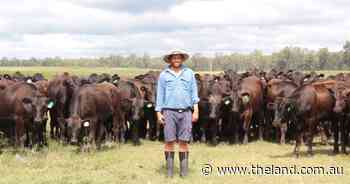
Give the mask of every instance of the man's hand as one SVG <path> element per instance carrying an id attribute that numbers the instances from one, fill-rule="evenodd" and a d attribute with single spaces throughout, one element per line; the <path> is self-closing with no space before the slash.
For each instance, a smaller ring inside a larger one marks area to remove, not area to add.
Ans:
<path id="1" fill-rule="evenodd" d="M 192 122 L 197 122 L 199 117 L 199 115 L 198 104 L 195 104 L 194 106 L 194 110 L 192 114 Z"/>
<path id="2" fill-rule="evenodd" d="M 166 124 L 165 123 L 163 114 L 161 112 L 157 112 L 157 116 L 158 122 L 162 125 Z"/>

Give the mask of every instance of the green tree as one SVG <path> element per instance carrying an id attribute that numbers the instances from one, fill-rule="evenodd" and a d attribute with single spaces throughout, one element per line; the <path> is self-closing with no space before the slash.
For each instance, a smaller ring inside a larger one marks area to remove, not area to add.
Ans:
<path id="1" fill-rule="evenodd" d="M 326 69 L 326 66 L 329 60 L 330 54 L 328 50 L 328 48 L 321 48 L 318 52 L 318 54 L 317 52 L 319 66 L 318 66 L 320 70 L 322 70 Z"/>
<path id="2" fill-rule="evenodd" d="M 346 64 L 349 68 L 350 64 L 350 41 L 346 41 L 345 45 L 343 47 L 344 51 L 343 58 L 344 64 Z"/>

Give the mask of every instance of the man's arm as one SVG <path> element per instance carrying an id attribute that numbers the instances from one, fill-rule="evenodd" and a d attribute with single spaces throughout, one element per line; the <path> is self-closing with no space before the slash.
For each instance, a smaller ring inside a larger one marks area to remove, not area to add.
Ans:
<path id="1" fill-rule="evenodd" d="M 191 90 L 192 104 L 195 105 L 193 104 L 198 104 L 198 103 L 200 100 L 198 96 L 198 92 L 197 81 L 195 78 L 194 74 L 192 75 L 191 84 Z"/>
<path id="2" fill-rule="evenodd" d="M 164 104 L 164 92 L 165 94 L 164 80 L 161 74 L 158 80 L 157 87 L 157 88 L 156 105 L 155 110 L 157 113 L 158 122 L 162 124 L 164 124 L 164 118 L 161 112 Z"/>
<path id="3" fill-rule="evenodd" d="M 197 82 L 193 73 L 192 77 L 191 92 L 193 108 L 192 121 L 194 122 L 198 121 L 199 113 L 198 103 L 200 100 L 198 96 L 198 91 Z"/>
<path id="4" fill-rule="evenodd" d="M 160 112 L 162 109 L 163 105 L 165 88 L 164 87 L 164 80 L 162 76 L 160 76 L 158 80 L 157 87 L 156 104 L 155 111 Z"/>

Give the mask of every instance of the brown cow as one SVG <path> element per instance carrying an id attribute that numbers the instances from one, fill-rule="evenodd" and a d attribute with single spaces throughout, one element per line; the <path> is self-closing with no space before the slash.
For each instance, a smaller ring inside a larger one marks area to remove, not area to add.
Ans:
<path id="1" fill-rule="evenodd" d="M 266 95 L 266 105 L 267 112 L 266 116 L 267 124 L 270 125 L 272 124 L 274 111 L 281 101 L 280 99 L 291 95 L 297 87 L 298 86 L 294 83 L 290 81 L 284 81 L 280 79 L 273 79 L 268 82 L 267 86 Z M 278 125 L 274 125 L 274 126 L 279 128 L 280 130 L 280 142 L 281 144 L 285 144 L 285 135 L 287 130 L 288 124 L 288 122 L 282 122 L 282 123 Z"/>
<path id="2" fill-rule="evenodd" d="M 66 134 L 66 124 L 65 120 L 69 115 L 69 107 L 71 98 L 74 91 L 79 86 L 73 82 L 73 77 L 69 73 L 65 73 L 54 77 L 54 79 L 50 80 L 48 87 L 48 95 L 50 99 L 54 105 L 52 109 L 50 109 L 50 114 L 51 118 L 50 125 L 50 136 L 53 138 L 60 138 L 62 142 L 65 142 L 67 137 Z"/>
<path id="3" fill-rule="evenodd" d="M 335 100 L 328 88 L 336 83 L 334 81 L 325 81 L 323 82 L 315 83 L 301 86 L 294 91 L 289 97 L 283 99 L 276 111 L 275 119 L 274 120 L 276 124 L 278 124 L 289 119 L 295 124 L 296 130 L 296 138 L 295 153 L 298 158 L 300 151 L 300 146 L 302 139 L 303 133 L 306 137 L 306 141 L 308 146 L 308 154 L 312 156 L 312 142 L 314 134 L 318 125 L 320 121 L 325 121 L 327 120 L 332 121 L 334 135 L 338 135 L 338 129 L 337 122 L 334 121 L 333 110 L 335 104 Z M 334 153 L 338 153 L 338 136 L 334 136 Z"/>
<path id="4" fill-rule="evenodd" d="M 113 84 L 116 85 L 120 93 L 121 99 L 121 107 L 123 115 L 124 123 L 124 128 L 122 128 L 121 133 L 121 138 L 123 142 L 125 137 L 131 137 L 134 144 L 136 145 L 140 145 L 139 134 L 139 124 L 144 115 L 144 98 L 143 94 L 139 88 L 134 84 L 133 80 L 121 80 L 117 83 Z M 129 127 L 128 125 L 129 122 Z"/>
<path id="5" fill-rule="evenodd" d="M 5 78 L 2 78 L 0 81 L 0 90 L 2 90 L 9 86 L 14 84 L 16 82 Z"/>
<path id="6" fill-rule="evenodd" d="M 348 120 L 350 116 L 350 85 L 348 82 L 342 81 L 337 81 L 336 85 L 333 88 L 334 93 L 336 101 L 333 111 L 335 112 L 340 124 L 341 136 L 341 146 L 342 152 L 346 154 L 347 153 L 346 148 L 348 144 L 349 130 L 349 120 Z"/>
<path id="7" fill-rule="evenodd" d="M 121 122 L 120 101 L 119 91 L 115 86 L 109 83 L 101 83 L 99 84 L 85 85 L 74 91 L 74 92 L 70 106 L 70 115 L 67 119 L 68 135 L 72 144 L 80 143 L 81 149 L 85 149 L 85 145 L 89 148 L 91 146 L 100 148 L 104 133 L 107 133 L 107 139 L 110 139 L 108 128 L 116 139 L 118 136 Z"/>
<path id="8" fill-rule="evenodd" d="M 253 119 L 257 121 L 257 124 L 259 133 L 259 139 L 263 140 L 263 110 L 262 112 L 263 106 L 263 85 L 261 81 L 258 77 L 254 76 L 250 76 L 240 80 L 237 89 L 233 89 L 232 95 L 231 97 L 233 101 L 232 112 L 240 115 L 240 118 L 243 122 L 242 126 L 244 135 L 243 143 L 245 144 L 248 143 L 248 137 L 251 126 Z"/>
<path id="9" fill-rule="evenodd" d="M 2 123 L 7 122 L 3 120 L 6 120 L 13 121 L 15 128 L 15 138 L 15 145 L 17 146 L 24 147 L 25 139 L 30 146 L 37 135 L 36 128 L 41 126 L 41 123 L 47 120 L 47 110 L 48 98 L 41 95 L 33 84 L 23 83 L 25 82 L 19 82 L 8 87 L 0 92 L 0 100 L 2 103 L 0 110 L 0 117 L 3 121 Z M 25 132 L 27 132 L 27 139 L 25 136 Z M 29 137 L 29 133 L 34 136 Z"/>
<path id="10" fill-rule="evenodd" d="M 43 95 L 48 97 L 48 90 L 49 82 L 46 80 L 40 80 L 38 81 L 33 83 L 37 88 L 42 95 L 43 93 Z"/>

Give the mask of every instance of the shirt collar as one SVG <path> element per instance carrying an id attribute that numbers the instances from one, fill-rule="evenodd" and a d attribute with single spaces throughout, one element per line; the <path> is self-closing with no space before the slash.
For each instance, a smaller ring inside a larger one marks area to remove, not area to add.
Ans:
<path id="1" fill-rule="evenodd" d="M 178 76 L 179 76 L 188 68 L 186 66 L 182 64 L 181 66 L 181 70 L 178 72 L 180 72 Z M 168 65 L 168 66 L 165 70 L 170 73 L 174 75 L 176 75 L 173 73 L 175 72 L 170 69 L 170 65 Z"/>

